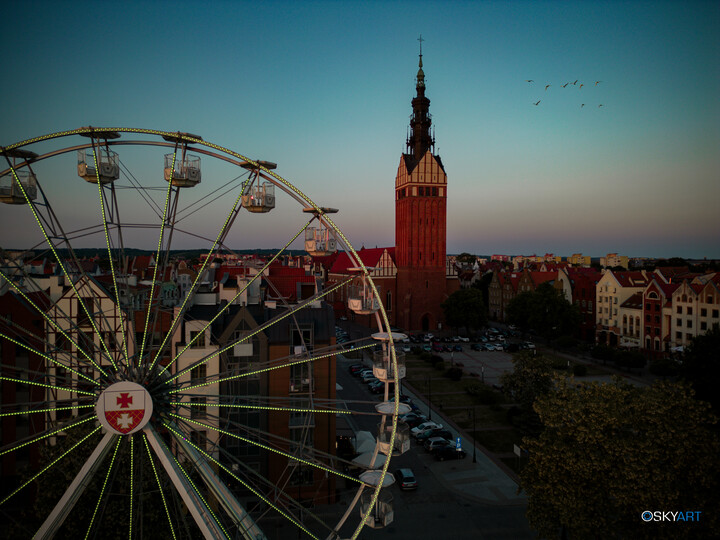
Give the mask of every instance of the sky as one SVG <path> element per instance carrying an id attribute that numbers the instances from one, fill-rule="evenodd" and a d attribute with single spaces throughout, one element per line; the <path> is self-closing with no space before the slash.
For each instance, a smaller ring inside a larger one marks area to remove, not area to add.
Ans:
<path id="1" fill-rule="evenodd" d="M 0 41 L 5 49 L 0 144 L 6 145 L 45 134 L 86 126 L 129 127 L 193 133 L 250 158 L 277 162 L 277 173 L 320 205 L 340 209 L 333 219 L 354 247 L 394 246 L 394 180 L 407 133 L 422 34 L 423 65 L 437 145 L 448 176 L 447 252 L 483 254 L 623 255 L 653 257 L 720 258 L 720 3 L 715 1 L 451 2 L 414 1 L 202 2 L 31 2 L 6 3 L 0 23 Z M 37 175 L 65 227 L 74 230 L 88 213 L 98 223 L 97 189 L 76 177 L 74 155 L 38 163 Z M 280 205 L 266 216 L 242 216 L 231 243 L 234 248 L 281 247 L 304 217 L 293 207 Z M 0 209 L 0 247 L 17 248 L 39 240 L 38 231 L 26 207 L 3 205 Z M 162 187 L 162 157 L 135 157 L 123 148 L 121 159 L 137 159 L 135 174 Z M 235 174 L 204 158 L 202 190 Z M 199 235 L 215 237 L 219 212 L 188 222 Z M 131 239 L 139 247 L 151 249 L 158 239 L 147 235 Z M 142 219 L 135 203 L 127 202 L 123 219 Z M 194 237 L 178 238 L 178 247 L 202 247 Z M 57 142 L 68 146 L 82 142 L 78 139 Z M 96 245 L 86 237 L 75 245 Z"/>

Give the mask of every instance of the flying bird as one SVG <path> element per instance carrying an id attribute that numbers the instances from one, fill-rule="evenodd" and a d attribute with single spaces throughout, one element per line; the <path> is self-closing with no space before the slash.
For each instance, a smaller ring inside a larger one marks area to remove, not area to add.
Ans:
<path id="1" fill-rule="evenodd" d="M 603 104 L 599 104 L 598 107 L 598 108 L 603 107 Z"/>
<path id="2" fill-rule="evenodd" d="M 595 83 L 595 87 L 596 86 L 601 82 L 603 81 L 596 81 Z"/>
<path id="3" fill-rule="evenodd" d="M 580 90 L 584 85 L 584 83 L 581 83 L 579 87 Z"/>
<path id="4" fill-rule="evenodd" d="M 547 90 L 549 86 L 550 87 L 551 86 L 549 83 L 547 86 L 546 84 L 545 90 Z"/>
<path id="5" fill-rule="evenodd" d="M 564 88 L 566 88 L 569 83 L 570 82 L 566 83 L 563 85 L 561 86 Z"/>
<path id="6" fill-rule="evenodd" d="M 582 108 L 586 105 L 584 104 L 585 103 L 581 104 L 581 108 Z"/>
<path id="7" fill-rule="evenodd" d="M 526 80 L 526 82 L 530 83 L 534 82 L 534 80 Z"/>
<path id="8" fill-rule="evenodd" d="M 533 104 L 536 106 L 541 102 L 541 101 L 542 100 L 539 100 Z"/>
<path id="9" fill-rule="evenodd" d="M 577 80 L 576 79 L 573 83 L 573 85 L 577 85 L 575 84 L 579 81 Z"/>

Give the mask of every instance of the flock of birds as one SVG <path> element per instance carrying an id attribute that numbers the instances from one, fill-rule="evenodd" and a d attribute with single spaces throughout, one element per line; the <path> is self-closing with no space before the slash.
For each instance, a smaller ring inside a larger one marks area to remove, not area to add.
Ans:
<path id="1" fill-rule="evenodd" d="M 576 86 L 580 90 L 586 84 L 582 83 L 578 84 L 578 80 L 559 85 L 559 86 L 566 89 L 569 85 Z M 546 84 L 543 91 L 547 91 L 553 84 Z M 592 85 L 596 87 L 604 81 L 598 80 Z M 524 81 L 530 84 L 534 84 L 536 82 L 531 79 Z M 542 99 L 532 103 L 537 106 L 541 103 Z M 580 108 L 585 107 L 586 103 L 581 103 Z M 598 108 L 602 108 L 604 105 L 599 103 Z"/>

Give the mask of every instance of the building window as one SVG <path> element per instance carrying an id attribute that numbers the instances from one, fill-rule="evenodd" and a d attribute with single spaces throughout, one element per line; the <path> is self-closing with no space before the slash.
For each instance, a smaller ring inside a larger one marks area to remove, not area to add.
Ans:
<path id="1" fill-rule="evenodd" d="M 719 310 L 715 309 L 713 309 L 712 312 L 712 317 L 714 318 L 718 318 L 719 314 Z"/>
<path id="2" fill-rule="evenodd" d="M 687 341 L 691 341 L 693 339 L 693 335 L 690 333 L 686 333 L 686 339 Z"/>
<path id="3" fill-rule="evenodd" d="M 690 320 L 687 320 L 686 323 L 686 327 L 688 328 L 692 328 L 692 322 L 694 321 Z"/>
<path id="4" fill-rule="evenodd" d="M 206 418 L 206 411 L 207 397 L 191 397 L 190 400 L 191 405 L 190 410 L 190 418 Z"/>
<path id="5" fill-rule="evenodd" d="M 386 311 L 392 311 L 392 296 L 391 291 L 388 290 L 386 293 L 386 305 L 385 307 Z"/>
<path id="6" fill-rule="evenodd" d="M 678 327 L 682 327 L 682 319 L 676 319 L 676 324 Z"/>
<path id="7" fill-rule="evenodd" d="M 651 305 L 650 303 L 646 303 L 645 305 L 645 309 L 648 311 L 652 310 L 651 309 Z"/>
<path id="8" fill-rule="evenodd" d="M 687 310 L 687 314 L 690 315 L 694 314 L 693 313 L 693 308 L 690 306 L 688 306 Z"/>
<path id="9" fill-rule="evenodd" d="M 707 315 L 707 309 L 702 307 L 700 313 L 701 317 L 706 317 Z"/>
<path id="10" fill-rule="evenodd" d="M 703 320 L 700 324 L 700 329 L 703 330 L 707 330 L 707 323 L 704 321 Z"/>
<path id="11" fill-rule="evenodd" d="M 205 333 L 200 331 L 191 331 L 190 334 L 191 348 L 205 348 Z"/>
<path id="12" fill-rule="evenodd" d="M 190 371 L 191 375 L 191 384 L 197 384 L 205 382 L 207 377 L 207 367 L 206 363 L 201 365 L 197 366 Z"/>
<path id="13" fill-rule="evenodd" d="M 191 431 L 191 442 L 196 446 L 202 450 L 207 450 L 207 436 L 206 431 Z"/>
<path id="14" fill-rule="evenodd" d="M 655 315 L 654 319 L 656 324 L 659 324 L 660 322 L 660 317 L 659 315 Z"/>
<path id="15" fill-rule="evenodd" d="M 677 340 L 681 340 L 682 338 L 682 332 L 678 332 L 680 331 L 676 332 L 676 338 Z"/>
<path id="16" fill-rule="evenodd" d="M 682 314 L 682 306 L 678 305 L 676 309 L 677 314 Z"/>

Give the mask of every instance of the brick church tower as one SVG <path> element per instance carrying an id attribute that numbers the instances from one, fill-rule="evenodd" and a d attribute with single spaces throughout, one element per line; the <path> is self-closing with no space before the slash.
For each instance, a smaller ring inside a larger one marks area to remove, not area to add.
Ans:
<path id="1" fill-rule="evenodd" d="M 406 330 L 435 331 L 443 317 L 440 305 L 447 296 L 446 269 L 446 221 L 447 177 L 440 157 L 434 154 L 434 138 L 431 132 L 430 100 L 425 96 L 425 78 L 422 66 L 422 48 L 420 51 L 416 87 L 417 94 L 412 100 L 412 114 L 406 152 L 401 157 L 395 184 L 396 211 L 395 250 L 397 273 L 397 298 L 395 320 L 396 324 Z"/>

